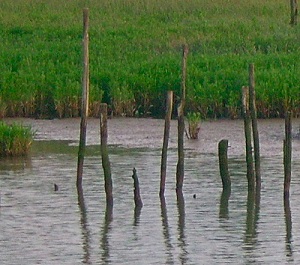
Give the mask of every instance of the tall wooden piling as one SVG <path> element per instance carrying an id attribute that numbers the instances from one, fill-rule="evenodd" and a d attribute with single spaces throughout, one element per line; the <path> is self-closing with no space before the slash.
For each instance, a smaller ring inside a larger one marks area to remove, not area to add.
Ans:
<path id="1" fill-rule="evenodd" d="M 290 24 L 293 26 L 297 25 L 298 8 L 297 0 L 290 0 L 290 11 L 291 15 Z"/>
<path id="2" fill-rule="evenodd" d="M 113 187 L 111 173 L 111 169 L 110 164 L 107 147 L 107 140 L 108 136 L 107 127 L 107 104 L 105 103 L 101 103 L 100 106 L 100 141 L 101 145 L 100 147 L 101 149 L 102 165 L 104 173 L 105 188 L 106 196 L 106 201 L 108 205 L 113 205 Z"/>
<path id="3" fill-rule="evenodd" d="M 258 129 L 257 116 L 256 101 L 255 84 L 254 69 L 254 65 L 253 63 L 249 65 L 249 107 L 251 115 L 252 125 L 253 141 L 254 153 L 255 169 L 256 185 L 256 189 L 259 190 L 261 186 L 261 179 L 260 158 L 260 149 L 259 136 Z"/>
<path id="4" fill-rule="evenodd" d="M 166 178 L 167 162 L 167 154 L 169 138 L 170 130 L 170 125 L 172 113 L 173 101 L 173 91 L 168 91 L 167 95 L 166 112 L 165 122 L 164 133 L 163 143 L 161 161 L 161 174 L 160 189 L 160 193 L 159 191 L 160 196 L 164 196 Z"/>
<path id="5" fill-rule="evenodd" d="M 228 168 L 228 155 L 227 157 L 228 149 L 228 140 L 224 139 L 220 141 L 218 145 L 219 164 L 220 173 L 222 181 L 223 189 L 224 190 L 230 190 L 231 188 L 231 181 Z"/>
<path id="6" fill-rule="evenodd" d="M 136 171 L 135 167 L 134 169 L 133 167 L 133 173 L 132 177 L 134 181 L 134 198 L 135 206 L 138 207 L 142 207 L 143 205 L 143 204 L 140 194 L 139 182 L 138 177 Z"/>
<path id="7" fill-rule="evenodd" d="M 255 180 L 253 164 L 252 146 L 251 135 L 252 130 L 251 129 L 251 121 L 249 107 L 249 88 L 247 87 L 242 87 L 242 100 L 243 106 L 244 126 L 245 135 L 246 147 L 246 154 L 247 170 L 248 190 L 249 191 L 253 191 L 255 187 Z"/>
<path id="8" fill-rule="evenodd" d="M 291 178 L 291 169 L 292 149 L 292 139 L 291 135 L 292 131 L 291 118 L 291 112 L 286 112 L 285 119 L 285 135 L 283 152 L 284 154 L 284 198 L 289 198 L 289 194 Z"/>
<path id="9" fill-rule="evenodd" d="M 182 191 L 183 186 L 184 174 L 184 134 L 185 130 L 184 117 L 185 99 L 186 95 L 186 75 L 188 48 L 187 44 L 183 46 L 182 67 L 182 73 L 181 94 L 181 101 L 179 105 L 177 111 L 178 109 L 178 159 L 176 175 L 176 191 Z"/>
<path id="10" fill-rule="evenodd" d="M 82 181 L 83 167 L 85 151 L 86 141 L 86 132 L 88 112 L 89 92 L 89 37 L 88 33 L 89 25 L 89 11 L 86 7 L 83 11 L 83 67 L 82 88 L 82 92 L 81 113 L 80 136 L 78 156 L 77 173 L 77 180 L 76 184 L 78 188 L 82 187 Z"/>

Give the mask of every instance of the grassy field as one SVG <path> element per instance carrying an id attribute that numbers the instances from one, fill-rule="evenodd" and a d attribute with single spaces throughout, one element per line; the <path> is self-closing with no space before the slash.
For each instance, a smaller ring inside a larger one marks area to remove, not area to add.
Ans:
<path id="1" fill-rule="evenodd" d="M 90 11 L 90 83 L 91 87 L 90 106 L 90 115 L 97 116 L 99 102 L 104 101 L 108 103 L 115 114 L 131 116 L 138 114 L 160 115 L 164 113 L 164 98 L 167 90 L 174 90 L 176 95 L 180 91 L 182 43 L 189 44 L 187 89 L 188 111 L 200 112 L 202 117 L 240 117 L 240 88 L 248 83 L 248 63 L 255 63 L 258 113 L 260 117 L 274 117 L 283 115 L 285 107 L 288 103 L 297 116 L 300 112 L 300 30 L 299 25 L 292 27 L 289 23 L 290 18 L 289 1 L 275 0 L 270 1 L 252 0 L 217 0 L 213 1 L 193 0 L 172 0 L 168 1 L 150 0 L 61 0 L 0 0 L 0 116 L 70 117 L 79 115 L 80 109 L 82 62 L 82 9 L 87 6 Z"/>

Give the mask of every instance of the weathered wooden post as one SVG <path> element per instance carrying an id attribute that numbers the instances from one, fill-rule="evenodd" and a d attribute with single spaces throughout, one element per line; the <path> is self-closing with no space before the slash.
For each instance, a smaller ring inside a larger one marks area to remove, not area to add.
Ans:
<path id="1" fill-rule="evenodd" d="M 260 148 L 259 139 L 258 126 L 257 119 L 256 98 L 255 87 L 254 68 L 254 64 L 250 64 L 249 67 L 249 107 L 251 115 L 252 125 L 253 140 L 254 150 L 255 170 L 256 182 L 256 187 L 257 191 L 260 190 L 261 184 L 261 179 L 260 158 Z"/>
<path id="2" fill-rule="evenodd" d="M 292 149 L 292 142 L 291 135 L 292 131 L 291 118 L 291 112 L 287 111 L 285 117 L 285 135 L 283 152 L 284 154 L 284 198 L 290 199 L 289 198 L 289 194 L 291 178 L 291 169 Z"/>
<path id="3" fill-rule="evenodd" d="M 297 25 L 298 8 L 297 1 L 298 0 L 290 0 L 291 16 L 290 24 L 293 26 Z"/>
<path id="4" fill-rule="evenodd" d="M 167 95 L 166 114 L 165 121 L 164 134 L 162 151 L 161 162 L 161 176 L 160 189 L 160 193 L 159 191 L 160 196 L 164 196 L 166 178 L 167 162 L 167 155 L 168 145 L 170 130 L 170 125 L 172 113 L 173 99 L 173 91 L 168 91 Z"/>
<path id="5" fill-rule="evenodd" d="M 142 207 L 143 205 L 142 200 L 140 196 L 140 192 L 138 176 L 137 175 L 136 170 L 137 169 L 133 168 L 133 173 L 132 177 L 134 181 L 134 198 L 135 206 L 138 207 Z"/>
<path id="6" fill-rule="evenodd" d="M 253 191 L 255 187 L 255 182 L 253 164 L 252 146 L 251 135 L 251 122 L 249 110 L 249 88 L 247 87 L 242 87 L 242 100 L 243 106 L 244 126 L 245 133 L 246 147 L 246 154 L 247 170 L 248 190 L 249 191 Z"/>
<path id="7" fill-rule="evenodd" d="M 88 34 L 89 24 L 89 11 L 86 7 L 83 11 L 83 67 L 82 90 L 81 114 L 80 134 L 79 149 L 78 153 L 77 176 L 77 184 L 76 182 L 77 188 L 82 187 L 82 181 L 83 167 L 85 151 L 86 141 L 86 132 L 88 112 L 89 92 L 89 38 Z"/>
<path id="8" fill-rule="evenodd" d="M 100 135 L 101 140 L 100 138 L 101 147 L 100 145 L 102 161 L 102 165 L 104 173 L 105 188 L 106 196 L 106 200 L 107 204 L 112 206 L 113 204 L 113 187 L 111 173 L 111 169 L 110 164 L 107 147 L 107 140 L 108 136 L 107 127 L 107 104 L 105 103 L 101 103 L 100 106 Z"/>
<path id="9" fill-rule="evenodd" d="M 222 181 L 223 189 L 224 190 L 230 190 L 231 188 L 231 181 L 228 168 L 228 158 L 227 154 L 228 148 L 228 140 L 224 139 L 219 142 L 218 147 L 219 165 L 220 173 Z"/>
<path id="10" fill-rule="evenodd" d="M 184 130 L 185 132 L 184 115 L 185 100 L 186 92 L 186 73 L 187 63 L 188 47 L 186 44 L 183 46 L 182 67 L 182 74 L 181 95 L 181 101 L 179 105 L 177 111 L 178 109 L 178 159 L 176 175 L 176 192 L 180 191 L 181 192 L 183 187 L 184 173 Z"/>

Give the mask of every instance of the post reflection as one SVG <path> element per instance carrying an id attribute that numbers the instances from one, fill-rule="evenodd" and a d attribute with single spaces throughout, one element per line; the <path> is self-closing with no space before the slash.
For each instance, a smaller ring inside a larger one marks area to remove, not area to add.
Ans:
<path id="1" fill-rule="evenodd" d="M 167 257 L 166 264 L 174 264 L 173 256 L 172 251 L 173 247 L 171 243 L 171 239 L 170 234 L 168 221 L 166 204 L 165 199 L 164 195 L 160 196 L 161 208 L 161 215 L 163 231 L 164 241 L 165 244 Z"/>
<path id="2" fill-rule="evenodd" d="M 83 252 L 83 256 L 82 263 L 85 264 L 91 264 L 90 257 L 90 232 L 88 228 L 87 219 L 87 214 L 84 199 L 82 187 L 80 187 L 77 189 L 78 197 L 78 204 L 80 212 L 80 220 L 82 235 L 83 243 L 82 241 Z"/>
<path id="3" fill-rule="evenodd" d="M 249 262 L 252 262 L 254 259 L 255 251 L 254 251 L 257 245 L 257 224 L 259 219 L 260 205 L 260 188 L 258 187 L 255 191 L 248 190 L 247 205 L 247 209 L 246 226 L 244 242 L 245 255 Z"/>
<path id="4" fill-rule="evenodd" d="M 179 246 L 181 250 L 179 257 L 181 264 L 187 264 L 188 260 L 188 253 L 186 249 L 187 244 L 186 246 L 185 229 L 185 204 L 184 197 L 182 191 L 177 191 L 177 198 L 178 218 L 178 228 L 179 236 L 178 238 L 179 242 Z"/>
<path id="5" fill-rule="evenodd" d="M 111 227 L 111 223 L 113 219 L 113 207 L 111 204 L 107 203 L 106 206 L 105 215 L 103 225 L 101 232 L 101 235 L 100 248 L 102 251 L 101 259 L 102 263 L 103 264 L 107 264 L 111 263 L 110 256 L 109 234 Z"/>
<path id="6" fill-rule="evenodd" d="M 223 189 L 220 200 L 220 204 L 219 217 L 221 219 L 229 219 L 229 211 L 228 207 L 229 203 L 229 199 L 231 194 L 231 189 Z"/>
<path id="7" fill-rule="evenodd" d="M 290 205 L 289 195 L 285 195 L 287 196 L 284 196 L 284 212 L 285 216 L 286 232 L 286 245 L 285 243 L 286 249 L 286 255 L 289 259 L 289 261 L 293 261 L 293 257 L 292 240 L 292 219 Z"/>

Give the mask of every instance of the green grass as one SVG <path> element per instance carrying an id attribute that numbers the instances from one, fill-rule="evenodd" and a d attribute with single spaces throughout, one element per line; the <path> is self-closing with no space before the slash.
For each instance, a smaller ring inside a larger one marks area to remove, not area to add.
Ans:
<path id="1" fill-rule="evenodd" d="M 0 122 L 0 157 L 11 157 L 22 156 L 27 155 L 30 149 L 33 139 L 33 137 L 34 133 L 30 127 L 26 127 L 19 124 L 13 124 L 9 125 L 3 122 Z"/>
<path id="2" fill-rule="evenodd" d="M 241 86 L 248 84 L 248 63 L 254 63 L 256 71 L 256 86 L 258 113 L 260 117 L 274 117 L 282 115 L 288 101 L 295 115 L 299 115 L 300 85 L 300 33 L 299 26 L 291 27 L 289 23 L 290 10 L 288 1 L 275 0 L 269 1 L 251 0 L 247 1 L 227 0 L 206 1 L 200 0 L 172 0 L 168 1 L 148 0 L 82 0 L 21 0 L 17 1 L 3 0 L 0 3 L 0 116 L 53 116 L 63 117 L 78 116 L 80 109 L 82 62 L 82 9 L 87 6 L 90 10 L 90 56 L 91 114 L 95 116 L 100 102 L 104 101 L 111 105 L 115 113 L 130 115 L 134 113 L 160 115 L 164 113 L 163 101 L 167 90 L 179 92 L 181 79 L 181 49 L 183 42 L 189 45 L 187 89 L 188 111 L 200 112 L 202 117 L 239 117 L 241 108 L 240 99 Z"/>

